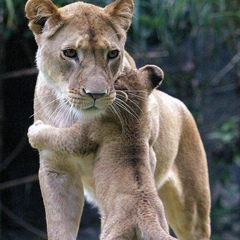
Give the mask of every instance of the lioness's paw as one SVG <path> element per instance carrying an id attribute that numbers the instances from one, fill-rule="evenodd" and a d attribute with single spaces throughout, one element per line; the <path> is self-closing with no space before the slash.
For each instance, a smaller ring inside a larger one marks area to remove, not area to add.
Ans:
<path id="1" fill-rule="evenodd" d="M 28 132 L 28 136 L 29 142 L 33 148 L 35 148 L 39 149 L 43 148 L 45 144 L 44 143 L 44 135 L 46 134 L 46 130 L 48 130 L 51 126 L 44 124 L 42 121 L 38 120 L 33 125 L 29 127 Z"/>

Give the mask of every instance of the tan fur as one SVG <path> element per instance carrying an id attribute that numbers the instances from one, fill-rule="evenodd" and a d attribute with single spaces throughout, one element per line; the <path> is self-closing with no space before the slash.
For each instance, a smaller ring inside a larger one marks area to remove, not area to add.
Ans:
<path id="1" fill-rule="evenodd" d="M 68 155 L 68 159 L 71 155 L 79 156 L 96 152 L 95 161 L 93 169 L 94 189 L 94 194 L 100 211 L 102 222 L 102 228 L 101 239 L 145 239 L 159 240 L 162 239 L 174 239 L 168 233 L 168 227 L 162 203 L 158 196 L 154 181 L 154 172 L 156 164 L 156 157 L 153 151 L 151 131 L 149 133 L 150 125 L 150 120 L 148 114 L 148 96 L 152 91 L 162 80 L 163 73 L 158 67 L 149 65 L 142 68 L 139 71 L 127 69 L 121 77 L 116 80 L 115 85 L 117 96 L 113 104 L 114 108 L 118 104 L 122 104 L 126 107 L 119 110 L 118 115 L 108 109 L 105 115 L 90 123 L 79 121 L 70 128 L 56 128 L 49 125 L 45 125 L 42 121 L 37 121 L 29 130 L 29 140 L 32 146 L 40 150 L 44 149 Z M 123 173 L 125 178 L 120 179 Z M 130 111 L 133 115 L 129 114 Z"/>
<path id="2" fill-rule="evenodd" d="M 71 4 L 59 9 L 50 1 L 28 0 L 26 7 L 26 15 L 30 21 L 29 25 L 35 35 L 38 46 L 37 61 L 39 73 L 34 102 L 35 120 L 40 120 L 49 125 L 62 128 L 70 126 L 81 118 L 81 131 L 87 135 L 93 126 L 97 126 L 97 130 L 102 132 L 102 136 L 108 137 L 105 133 L 99 121 L 114 104 L 116 99 L 116 81 L 125 66 L 129 66 L 134 63 L 124 50 L 126 32 L 130 25 L 130 19 L 132 15 L 133 5 L 132 0 L 118 0 L 103 9 L 92 5 L 81 2 Z M 141 148 L 145 151 L 142 156 L 148 156 L 151 160 L 154 169 L 154 160 L 156 155 L 155 183 L 164 206 L 168 222 L 180 239 L 198 240 L 210 238 L 210 198 L 206 157 L 196 125 L 190 113 L 181 102 L 159 91 L 153 91 L 147 104 L 147 109 L 150 126 L 144 127 L 144 120 L 141 124 L 142 134 L 147 132 L 146 137 L 150 142 Z M 126 176 L 127 172 L 121 173 L 116 171 L 114 179 L 108 178 L 108 174 L 103 175 L 99 169 L 103 168 L 104 172 L 115 167 L 115 153 L 119 150 L 119 154 L 124 153 L 125 142 L 121 140 L 122 144 L 105 146 L 101 148 L 101 164 L 97 164 L 99 145 L 89 141 L 87 148 L 92 150 L 91 154 L 80 154 L 76 151 L 82 143 L 77 134 L 71 134 L 72 140 L 68 137 L 67 145 L 62 146 L 62 151 L 54 151 L 47 149 L 40 149 L 40 166 L 39 175 L 41 188 L 45 206 L 49 239 L 75 239 L 78 228 L 84 200 L 83 193 L 83 187 L 88 198 L 97 204 L 96 199 L 96 191 L 98 196 L 105 194 L 104 188 L 107 192 L 106 199 L 114 199 L 114 191 L 123 196 L 122 200 L 115 206 L 131 206 L 130 198 L 126 197 L 122 189 L 112 187 L 120 182 L 122 187 L 128 184 Z M 128 213 L 128 209 L 116 209 L 110 204 L 103 204 L 107 209 L 101 210 L 113 219 L 115 216 L 122 217 Z M 65 50 L 77 50 L 77 57 L 73 59 L 65 56 Z M 112 221 L 103 219 L 103 240 L 105 232 L 111 225 Z M 114 53 L 114 49 L 119 51 L 118 56 L 112 59 L 108 59 L 109 52 Z M 152 179 L 149 172 L 145 179 Z M 126 95 L 122 94 L 122 101 L 126 100 Z M 56 142 L 65 139 L 58 136 Z M 164 219 L 163 211 L 160 211 L 161 219 Z M 133 239 L 132 235 L 124 239 Z M 154 203 L 158 202 L 153 195 Z M 156 209 L 161 209 L 160 204 Z M 105 225 L 104 220 L 109 226 Z"/>

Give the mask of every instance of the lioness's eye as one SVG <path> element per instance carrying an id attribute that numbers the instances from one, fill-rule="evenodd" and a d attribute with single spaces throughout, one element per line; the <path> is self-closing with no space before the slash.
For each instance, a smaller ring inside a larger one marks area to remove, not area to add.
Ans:
<path id="1" fill-rule="evenodd" d="M 63 50 L 63 53 L 66 57 L 71 58 L 76 58 L 77 56 L 77 51 L 74 49 L 65 49 L 67 50 Z"/>
<path id="2" fill-rule="evenodd" d="M 119 53 L 119 51 L 117 50 L 111 50 L 113 51 L 109 51 L 107 55 L 108 59 L 113 59 L 117 57 Z"/>

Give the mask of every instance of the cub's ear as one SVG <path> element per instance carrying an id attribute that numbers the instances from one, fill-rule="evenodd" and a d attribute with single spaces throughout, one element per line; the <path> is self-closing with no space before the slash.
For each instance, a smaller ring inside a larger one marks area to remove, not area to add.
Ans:
<path id="1" fill-rule="evenodd" d="M 148 89 L 148 90 L 152 91 L 155 88 L 161 85 L 162 82 L 164 77 L 164 74 L 161 68 L 160 68 L 155 65 L 147 65 L 139 69 L 140 75 L 141 73 L 141 78 L 144 78 L 145 83 Z"/>
<path id="2" fill-rule="evenodd" d="M 50 31 L 55 27 L 61 25 L 59 24 L 61 21 L 61 17 L 58 11 L 58 8 L 55 6 L 51 0 L 28 0 L 25 7 L 26 16 L 29 20 L 29 27 L 33 32 L 33 33 L 37 35 L 42 33 L 47 21 L 48 21 L 48 27 Z"/>
<path id="3" fill-rule="evenodd" d="M 131 24 L 131 17 L 132 19 L 134 5 L 133 0 L 116 0 L 116 1 L 108 5 L 104 8 L 106 13 L 111 16 L 116 23 L 120 24 L 122 28 L 126 31 L 128 30 Z"/>

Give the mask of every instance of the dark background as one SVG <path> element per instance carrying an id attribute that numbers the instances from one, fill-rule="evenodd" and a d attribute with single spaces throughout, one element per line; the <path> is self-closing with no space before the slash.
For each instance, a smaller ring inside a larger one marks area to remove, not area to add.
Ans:
<path id="1" fill-rule="evenodd" d="M 161 67 L 165 73 L 165 78 L 161 88 L 166 92 L 180 99 L 187 105 L 197 121 L 208 156 L 209 169 L 212 197 L 212 240 L 238 240 L 240 235 L 240 84 L 240 0 L 201 0 L 135 0 L 135 10 L 132 27 L 129 31 L 126 48 L 133 56 L 139 67 L 145 64 L 155 64 Z M 37 151 L 32 149 L 28 143 L 26 134 L 28 128 L 32 123 L 34 89 L 37 73 L 35 66 L 35 54 L 37 47 L 30 31 L 27 26 L 27 21 L 24 16 L 25 0 L 0 0 L 0 171 L 0 239 L 15 240 L 25 239 L 34 240 L 46 238 L 45 229 L 45 215 L 37 177 L 38 165 L 38 156 Z M 99 219 L 96 209 L 86 204 L 80 229 L 81 239 L 98 239 L 99 227 Z M 88 2 L 103 6 L 111 1 L 105 0 L 93 0 Z M 61 6 L 74 1 L 55 0 L 54 3 Z"/>

